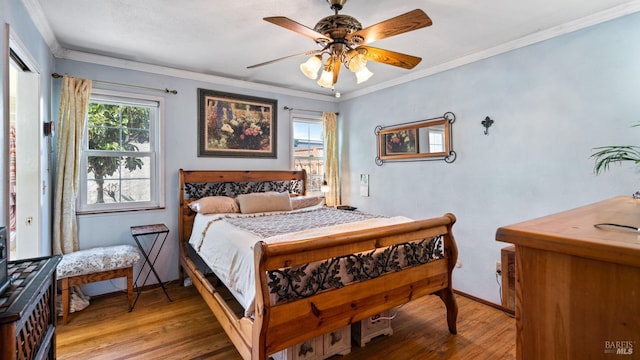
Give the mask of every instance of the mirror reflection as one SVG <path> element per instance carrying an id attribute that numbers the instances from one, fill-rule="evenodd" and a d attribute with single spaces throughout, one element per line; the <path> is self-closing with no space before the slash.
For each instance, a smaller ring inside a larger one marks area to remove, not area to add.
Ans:
<path id="1" fill-rule="evenodd" d="M 421 146 L 418 153 L 445 153 L 445 143 L 444 139 L 445 135 L 445 130 L 444 124 L 440 124 L 442 125 L 437 125 L 425 127 L 417 129 L 419 142 Z"/>

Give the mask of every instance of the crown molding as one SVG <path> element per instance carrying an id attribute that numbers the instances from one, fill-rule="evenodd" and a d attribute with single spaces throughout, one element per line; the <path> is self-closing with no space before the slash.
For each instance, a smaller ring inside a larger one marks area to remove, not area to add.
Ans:
<path id="1" fill-rule="evenodd" d="M 341 101 L 352 99 L 384 89 L 429 76 L 498 55 L 550 39 L 621 17 L 640 11 L 640 0 L 636 0 L 566 23 L 547 29 L 474 53 L 440 64 L 433 66 L 423 70 L 412 72 L 404 76 L 345 94 L 342 94 Z"/>
<path id="2" fill-rule="evenodd" d="M 64 59 L 86 62 L 162 75 L 172 76 L 192 80 L 209 82 L 214 84 L 231 86 L 286 95 L 331 102 L 336 102 L 336 98 L 332 96 L 312 93 L 263 84 L 211 75 L 161 66 L 131 61 L 105 56 L 65 49 L 58 42 L 46 18 L 38 0 L 21 0 L 33 22 L 48 46 L 54 57 Z"/>
<path id="3" fill-rule="evenodd" d="M 640 11 L 640 0 L 634 0 L 588 16 L 544 30 L 471 54 L 390 80 L 345 94 L 338 99 L 333 96 L 289 89 L 281 87 L 234 79 L 213 75 L 126 60 L 105 56 L 70 50 L 62 48 L 55 37 L 38 1 L 39 0 L 22 0 L 29 14 L 55 57 L 64 59 L 80 61 L 156 74 L 237 87 L 330 102 L 341 102 L 442 72 L 508 52 L 611 20 Z"/>
<path id="4" fill-rule="evenodd" d="M 50 26 L 38 1 L 39 0 L 21 0 L 34 24 L 44 39 L 53 55 L 58 58 L 63 51 L 63 49 L 58 42 Z"/>

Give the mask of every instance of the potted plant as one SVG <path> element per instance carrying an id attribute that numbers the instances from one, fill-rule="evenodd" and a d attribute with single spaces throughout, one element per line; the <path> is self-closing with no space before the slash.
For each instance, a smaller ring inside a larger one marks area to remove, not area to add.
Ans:
<path id="1" fill-rule="evenodd" d="M 608 170 L 610 165 L 613 163 L 618 163 L 630 161 L 637 165 L 640 164 L 640 146 L 626 145 L 628 146 L 607 146 L 594 148 L 595 152 L 591 156 L 595 161 L 594 171 L 596 175 Z M 640 190 L 634 194 L 634 198 L 640 198 Z M 639 124 L 633 126 L 640 126 Z"/>

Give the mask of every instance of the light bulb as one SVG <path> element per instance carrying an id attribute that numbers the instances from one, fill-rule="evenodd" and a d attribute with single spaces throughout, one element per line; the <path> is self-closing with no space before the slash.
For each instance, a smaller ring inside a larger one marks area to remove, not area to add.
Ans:
<path id="1" fill-rule="evenodd" d="M 300 65 L 300 69 L 304 75 L 311 79 L 317 79 L 318 72 L 322 65 L 322 61 L 320 56 L 316 55 L 309 58 L 307 61 Z"/>

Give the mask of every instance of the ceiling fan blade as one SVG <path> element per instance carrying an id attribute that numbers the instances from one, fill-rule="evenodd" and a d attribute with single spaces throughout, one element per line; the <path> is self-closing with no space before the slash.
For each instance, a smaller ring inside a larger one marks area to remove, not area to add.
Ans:
<path id="1" fill-rule="evenodd" d="M 296 32 L 312 39 L 317 42 L 331 42 L 332 39 L 308 27 L 288 18 L 281 16 L 277 16 L 273 17 L 267 17 L 263 18 L 263 20 L 282 27 L 292 31 Z"/>
<path id="2" fill-rule="evenodd" d="M 364 39 L 360 44 L 366 44 L 389 37 L 425 27 L 432 25 L 431 19 L 420 9 L 416 9 L 406 13 L 365 28 L 355 32 L 348 36 L 347 39 L 351 39 L 356 36 L 362 37 Z"/>
<path id="3" fill-rule="evenodd" d="M 283 57 L 276 59 L 275 59 L 261 63 L 249 66 L 247 66 L 247 69 L 250 69 L 273 63 L 279 61 L 294 57 L 306 55 L 315 55 L 319 54 L 323 51 L 321 50 L 312 50 L 301 53 L 295 54 L 294 54 Z"/>
<path id="4" fill-rule="evenodd" d="M 411 69 L 415 67 L 422 59 L 419 57 L 414 56 L 392 51 L 368 46 L 360 46 L 355 49 L 359 50 L 363 49 L 367 51 L 364 54 L 367 59 L 373 61 L 395 66 L 401 67 L 407 69 Z"/>

